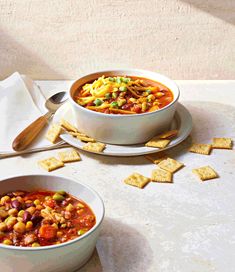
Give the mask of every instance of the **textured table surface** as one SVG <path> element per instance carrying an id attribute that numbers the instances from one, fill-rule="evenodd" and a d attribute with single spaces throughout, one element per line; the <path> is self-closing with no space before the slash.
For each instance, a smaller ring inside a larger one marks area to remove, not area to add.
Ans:
<path id="1" fill-rule="evenodd" d="M 51 173 L 70 177 L 79 182 L 80 181 L 91 186 L 100 194 L 104 201 L 106 209 L 106 214 L 102 230 L 93 257 L 80 271 L 85 272 L 109 271 L 118 272 L 134 271 L 169 272 L 210 272 L 221 271 L 232 272 L 235 268 L 235 178 L 234 170 L 235 162 L 235 150 L 213 150 L 210 156 L 194 154 L 187 151 L 191 141 L 209 143 L 213 137 L 231 137 L 235 141 L 235 81 L 177 81 L 181 91 L 180 102 L 188 108 L 193 118 L 193 130 L 190 137 L 180 145 L 168 151 L 168 155 L 184 163 L 185 167 L 174 175 L 174 184 L 161 184 L 151 183 L 142 190 L 124 184 L 122 180 L 134 171 L 136 171 L 148 177 L 156 166 L 147 161 L 143 156 L 130 158 L 110 157 L 88 154 L 81 151 L 82 161 L 70 164 Z M 46 173 L 37 165 L 37 161 L 52 155 L 56 155 L 57 150 L 0 160 L 0 168 L 1 178 L 14 174 Z M 209 164 L 217 171 L 220 177 L 211 181 L 201 182 L 192 173 L 192 169 Z M 71 81 L 36 81 L 47 96 L 55 89 L 59 90 L 66 89 L 71 85 Z"/>

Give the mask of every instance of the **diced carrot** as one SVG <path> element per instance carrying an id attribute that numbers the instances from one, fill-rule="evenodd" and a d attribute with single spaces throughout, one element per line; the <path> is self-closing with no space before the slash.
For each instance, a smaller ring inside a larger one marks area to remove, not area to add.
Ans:
<path id="1" fill-rule="evenodd" d="M 40 237 L 47 239 L 52 239 L 56 237 L 57 229 L 54 227 L 50 225 L 42 225 L 39 230 Z"/>

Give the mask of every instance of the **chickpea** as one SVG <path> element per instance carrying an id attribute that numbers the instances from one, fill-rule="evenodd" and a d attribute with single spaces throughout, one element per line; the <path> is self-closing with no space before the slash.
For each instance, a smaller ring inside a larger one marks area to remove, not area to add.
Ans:
<path id="1" fill-rule="evenodd" d="M 18 217 L 23 217 L 24 213 L 24 210 L 20 210 L 18 213 Z"/>
<path id="2" fill-rule="evenodd" d="M 58 225 L 55 223 L 53 223 L 52 226 L 56 228 L 57 229 L 58 229 Z"/>
<path id="3" fill-rule="evenodd" d="M 21 196 L 17 196 L 16 198 L 20 203 L 24 202 L 23 198 Z"/>
<path id="4" fill-rule="evenodd" d="M 65 211 L 64 219 L 65 218 L 66 219 L 70 219 L 71 217 L 71 213 L 69 211 Z"/>
<path id="5" fill-rule="evenodd" d="M 70 202 L 66 208 L 67 209 L 65 210 L 70 212 L 74 210 L 74 207 Z"/>
<path id="6" fill-rule="evenodd" d="M 155 96 L 151 94 L 147 96 L 148 103 L 149 102 L 154 101 L 155 100 Z"/>
<path id="7" fill-rule="evenodd" d="M 28 231 L 32 229 L 33 228 L 33 224 L 32 221 L 28 221 L 26 224 L 26 230 Z"/>
<path id="8" fill-rule="evenodd" d="M 28 211 L 31 215 L 35 212 L 36 208 L 32 206 L 26 209 L 26 211 Z"/>
<path id="9" fill-rule="evenodd" d="M 156 95 L 156 97 L 161 97 L 165 95 L 165 94 L 161 92 L 157 92 Z"/>
<path id="10" fill-rule="evenodd" d="M 40 247 L 40 244 L 36 242 L 35 241 L 32 245 L 32 247 Z"/>
<path id="11" fill-rule="evenodd" d="M 62 237 L 63 233 L 64 232 L 58 231 L 57 232 L 57 237 Z"/>
<path id="12" fill-rule="evenodd" d="M 8 227 L 11 227 L 15 225 L 17 221 L 17 218 L 12 216 L 10 216 L 5 220 L 5 224 L 6 223 Z"/>
<path id="13" fill-rule="evenodd" d="M 147 104 L 148 103 L 144 102 L 142 104 L 142 112 L 145 112 L 147 109 Z"/>
<path id="14" fill-rule="evenodd" d="M 77 206 L 77 208 L 84 208 L 84 205 L 82 203 L 78 203 Z"/>
<path id="15" fill-rule="evenodd" d="M 24 233 L 26 229 L 26 227 L 24 223 L 23 222 L 19 222 L 14 225 L 14 230 L 19 233 Z"/>
<path id="16" fill-rule="evenodd" d="M 78 215 L 81 215 L 84 211 L 84 209 L 79 209 L 81 210 L 77 210 Z"/>
<path id="17" fill-rule="evenodd" d="M 129 100 L 130 102 L 135 103 L 137 100 L 134 98 L 130 98 Z"/>
<path id="18" fill-rule="evenodd" d="M 12 199 L 8 196 L 3 196 L 0 201 L 0 202 L 3 206 L 6 202 L 10 202 L 11 200 Z"/>
<path id="19" fill-rule="evenodd" d="M 13 216 L 18 214 L 18 210 L 14 208 L 13 208 L 9 210 L 8 213 L 9 215 L 13 215 Z"/>
<path id="20" fill-rule="evenodd" d="M 5 239 L 3 242 L 3 244 L 8 245 L 12 245 L 13 244 L 11 240 L 9 239 Z"/>
<path id="21" fill-rule="evenodd" d="M 35 207 L 36 206 L 41 204 L 40 200 L 36 199 L 37 200 L 34 200 Z"/>
<path id="22" fill-rule="evenodd" d="M 7 226 L 5 222 L 1 222 L 0 225 L 0 231 L 3 232 L 7 230 Z"/>
<path id="23" fill-rule="evenodd" d="M 41 205 L 37 205 L 36 208 L 36 210 L 42 210 L 43 208 L 43 206 Z"/>
<path id="24" fill-rule="evenodd" d="M 5 218 L 8 217 L 8 212 L 4 210 L 0 210 L 0 216 L 1 218 Z"/>

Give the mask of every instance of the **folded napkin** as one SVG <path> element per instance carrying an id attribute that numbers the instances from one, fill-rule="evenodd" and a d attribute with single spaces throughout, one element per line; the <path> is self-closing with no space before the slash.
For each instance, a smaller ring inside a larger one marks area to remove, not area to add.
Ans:
<path id="1" fill-rule="evenodd" d="M 13 151 L 12 147 L 12 143 L 15 137 L 25 128 L 32 122 L 47 111 L 45 107 L 45 98 L 37 85 L 29 78 L 16 72 L 6 79 L 1 81 L 0 82 L 0 149 L 0 153 L 9 152 Z M 52 145 L 50 142 L 45 139 L 44 135 L 47 128 L 45 128 L 39 136 L 31 145 L 29 149 L 48 147 Z"/>

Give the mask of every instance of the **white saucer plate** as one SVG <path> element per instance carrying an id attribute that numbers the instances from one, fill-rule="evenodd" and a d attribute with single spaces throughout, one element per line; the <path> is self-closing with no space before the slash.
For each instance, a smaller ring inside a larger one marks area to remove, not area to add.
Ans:
<path id="1" fill-rule="evenodd" d="M 179 131 L 177 137 L 171 141 L 167 147 L 163 149 L 147 147 L 143 144 L 133 145 L 116 145 L 106 144 L 105 150 L 101 153 L 96 154 L 111 156 L 136 156 L 154 153 L 169 149 L 177 145 L 187 138 L 190 133 L 192 129 L 192 118 L 189 112 L 182 104 L 178 103 L 177 109 L 171 124 L 171 129 L 176 129 Z M 61 119 L 65 119 L 72 124 L 75 124 L 73 113 L 72 109 L 69 103 L 66 103 L 57 110 L 53 118 L 53 122 L 59 123 Z M 85 144 L 85 143 L 67 133 L 65 133 L 60 135 L 60 138 L 69 144 L 81 150 Z M 97 153 L 95 152 L 89 152 L 92 153 Z"/>

